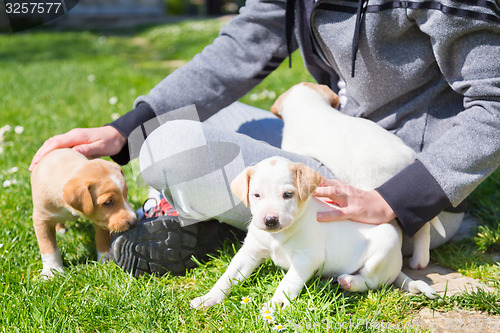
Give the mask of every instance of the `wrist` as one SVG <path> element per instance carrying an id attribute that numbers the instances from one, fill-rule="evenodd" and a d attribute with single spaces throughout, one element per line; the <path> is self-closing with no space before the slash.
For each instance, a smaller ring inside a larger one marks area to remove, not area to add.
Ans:
<path id="1" fill-rule="evenodd" d="M 110 125 L 104 125 L 103 128 L 107 130 L 105 131 L 108 131 L 110 136 L 115 143 L 116 141 L 116 144 L 121 146 L 121 147 L 127 142 L 127 138 L 118 130 L 114 127 Z"/>
<path id="2" fill-rule="evenodd" d="M 108 144 L 109 144 L 111 149 L 110 154 L 111 152 L 110 156 L 116 154 L 121 151 L 126 144 L 128 140 L 127 139 L 121 132 L 114 127 L 110 125 L 106 125 L 102 127 L 107 133 L 108 140 Z"/>
<path id="3" fill-rule="evenodd" d="M 113 151 L 109 155 L 113 161 L 121 165 L 127 164 L 130 160 L 129 148 L 127 143 L 129 139 L 121 131 L 114 127 L 114 123 L 103 126 L 104 129 L 108 131 L 111 139 L 110 140 L 114 146 Z"/>
<path id="4" fill-rule="evenodd" d="M 377 208 L 378 213 L 378 217 L 379 215 L 383 221 L 380 222 L 385 223 L 389 222 L 397 217 L 395 213 L 391 207 L 385 200 L 376 190 L 371 190 L 370 193 Z"/>

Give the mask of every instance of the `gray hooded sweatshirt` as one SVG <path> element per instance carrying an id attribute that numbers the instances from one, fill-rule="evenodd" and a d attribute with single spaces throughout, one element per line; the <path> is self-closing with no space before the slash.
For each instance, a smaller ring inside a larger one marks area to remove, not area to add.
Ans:
<path id="1" fill-rule="evenodd" d="M 339 77 L 346 82 L 347 102 L 341 109 L 343 113 L 372 120 L 398 136 L 418 153 L 416 161 L 377 189 L 395 212 L 406 233 L 411 236 L 426 222 L 443 210 L 458 206 L 500 163 L 500 0 L 437 0 L 433 1 L 347 0 L 248 0 L 240 12 L 222 29 L 218 38 L 187 64 L 164 79 L 146 96 L 140 96 L 135 103 L 135 109 L 111 124 L 126 136 L 135 128 L 155 116 L 194 103 L 202 121 L 246 94 L 271 72 L 296 48 L 300 48 L 307 68 L 318 82 L 328 85 L 336 90 Z M 128 157 L 125 150 L 114 159 L 125 163 Z"/>

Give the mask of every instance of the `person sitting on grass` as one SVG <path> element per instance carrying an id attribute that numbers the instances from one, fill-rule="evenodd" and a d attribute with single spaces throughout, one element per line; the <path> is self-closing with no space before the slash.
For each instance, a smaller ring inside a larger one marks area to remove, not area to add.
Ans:
<path id="1" fill-rule="evenodd" d="M 345 219 L 368 223 L 386 223 L 396 218 L 407 236 L 412 236 L 432 217 L 439 216 L 448 236 L 444 240 L 432 232 L 431 248 L 442 244 L 459 229 L 464 215 L 464 200 L 500 163 L 500 5 L 494 1 L 425 0 L 403 1 L 379 0 L 370 1 L 248 0 L 240 12 L 221 31 L 219 37 L 188 63 L 175 71 L 155 86 L 148 95 L 136 98 L 133 110 L 112 123 L 98 128 L 75 129 L 47 140 L 33 158 L 32 166 L 53 149 L 71 147 L 89 157 L 110 156 L 122 165 L 129 162 L 128 142 L 135 128 L 148 135 L 139 155 L 142 175 L 148 184 L 164 194 L 153 215 L 128 232 L 114 237 L 112 253 L 118 265 L 137 275 L 147 272 L 181 274 L 194 265 L 189 257 L 211 251 L 235 229 L 245 230 L 250 210 L 229 193 L 228 184 L 244 167 L 276 154 L 306 164 L 320 172 L 326 178 L 336 178 L 320 161 L 280 150 L 282 122 L 269 112 L 236 102 L 278 67 L 295 49 L 300 49 L 307 69 L 318 82 L 338 91 L 341 82 L 341 113 L 370 119 L 398 136 L 417 153 L 417 160 L 374 191 L 360 191 L 347 185 L 339 187 L 331 197 L 334 202 L 341 197 L 346 207 L 332 210 L 326 218 L 331 221 Z M 171 114 L 170 119 L 150 133 L 146 125 L 151 119 Z M 171 111 L 190 105 L 196 106 L 196 120 Z M 405 253 L 411 252 L 411 244 L 405 240 Z"/>

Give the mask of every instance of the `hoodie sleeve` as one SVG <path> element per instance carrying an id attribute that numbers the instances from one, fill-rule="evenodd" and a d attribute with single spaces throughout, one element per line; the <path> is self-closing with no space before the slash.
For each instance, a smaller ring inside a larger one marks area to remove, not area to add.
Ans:
<path id="1" fill-rule="evenodd" d="M 134 129 L 158 115 L 189 105 L 195 104 L 200 121 L 204 121 L 221 109 L 233 103 L 248 92 L 279 66 L 288 55 L 286 44 L 285 20 L 286 0 L 247 0 L 245 6 L 240 9 L 240 14 L 234 17 L 221 31 L 218 37 L 200 53 L 184 66 L 178 69 L 164 79 L 152 89 L 148 95 L 138 97 L 134 103 L 134 109 L 109 125 L 114 127 L 127 137 Z M 126 146 L 120 153 L 112 158 L 122 164 L 129 162 Z"/>
<path id="2" fill-rule="evenodd" d="M 417 161 L 377 189 L 394 210 L 406 232 L 411 236 L 425 223 L 448 206 L 457 206 L 489 175 L 497 169 L 500 163 L 500 11 L 494 11 L 492 6 L 468 5 L 458 1 L 451 1 L 458 10 L 453 13 L 445 13 L 441 10 L 409 10 L 408 14 L 418 25 L 422 32 L 429 36 L 437 64 L 446 80 L 452 89 L 463 96 L 463 110 L 455 116 L 453 126 L 446 130 L 440 137 L 425 148 L 417 157 Z"/>
<path id="3" fill-rule="evenodd" d="M 202 122 L 221 109 L 237 100 L 249 91 L 260 82 L 278 66 L 287 56 L 285 29 L 285 13 L 286 1 L 268 1 L 248 0 L 245 7 L 241 7 L 240 14 L 233 18 L 221 31 L 219 36 L 199 54 L 194 57 L 189 63 L 175 71 L 155 86 L 147 96 L 139 96 L 135 102 L 135 107 L 142 102 L 148 103 L 157 115 L 188 105 L 195 104 Z"/>

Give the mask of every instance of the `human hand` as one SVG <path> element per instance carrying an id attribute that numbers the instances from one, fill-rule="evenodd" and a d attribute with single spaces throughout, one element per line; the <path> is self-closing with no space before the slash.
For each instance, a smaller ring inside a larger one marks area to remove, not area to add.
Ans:
<path id="1" fill-rule="evenodd" d="M 57 135 L 46 140 L 33 157 L 29 170 L 31 172 L 39 161 L 47 154 L 55 149 L 66 148 L 71 148 L 79 152 L 89 158 L 93 158 L 103 156 L 111 156 L 119 153 L 128 140 L 112 126 L 104 126 L 95 128 L 77 128 L 63 134 Z"/>
<path id="2" fill-rule="evenodd" d="M 333 208 L 329 211 L 317 213 L 317 218 L 319 222 L 328 222 L 348 219 L 359 222 L 370 224 L 380 224 L 388 222 L 397 217 L 392 209 L 378 192 L 374 190 L 370 191 L 365 191 L 346 184 L 338 180 L 324 178 L 317 189 L 313 192 L 313 196 L 318 197 L 324 197 L 333 200 L 340 208 Z"/>

